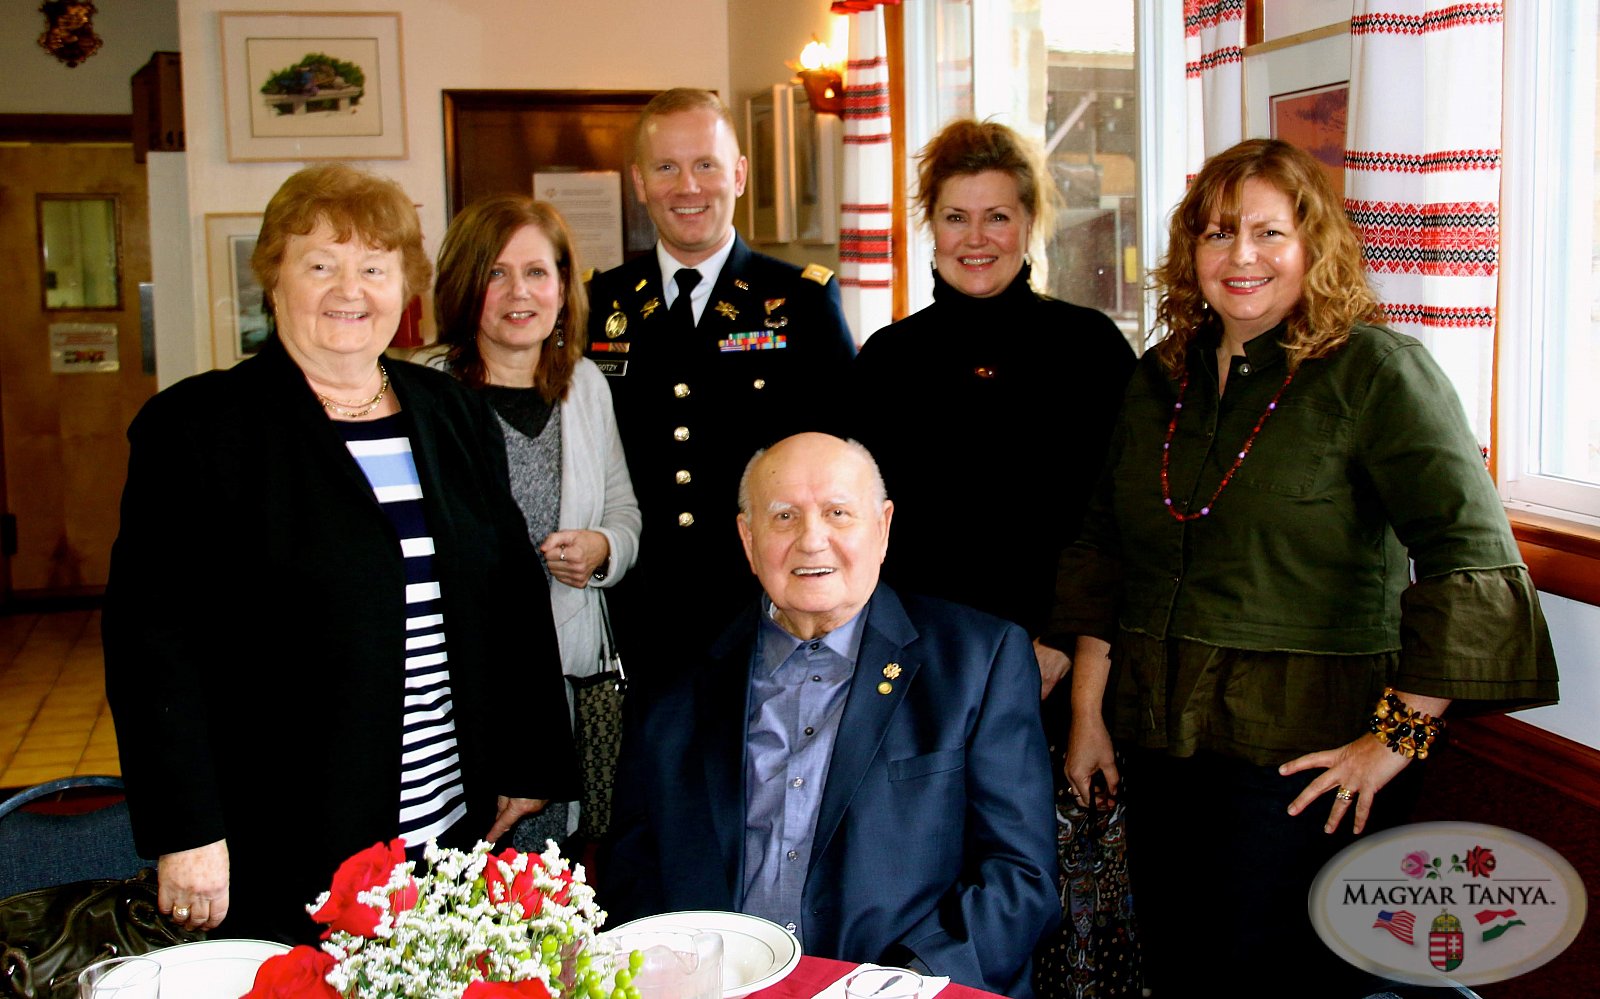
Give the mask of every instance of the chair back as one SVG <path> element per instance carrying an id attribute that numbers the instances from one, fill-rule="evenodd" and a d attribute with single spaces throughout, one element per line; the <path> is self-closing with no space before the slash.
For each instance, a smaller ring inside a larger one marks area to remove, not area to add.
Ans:
<path id="1" fill-rule="evenodd" d="M 135 876 L 142 867 L 154 866 L 154 861 L 141 858 L 135 849 L 126 801 L 120 800 L 78 814 L 59 814 L 24 807 L 65 791 L 94 788 L 117 794 L 124 786 L 119 776 L 78 776 L 53 780 L 20 791 L 0 804 L 0 899 L 33 889 L 93 879 L 121 879 Z"/>

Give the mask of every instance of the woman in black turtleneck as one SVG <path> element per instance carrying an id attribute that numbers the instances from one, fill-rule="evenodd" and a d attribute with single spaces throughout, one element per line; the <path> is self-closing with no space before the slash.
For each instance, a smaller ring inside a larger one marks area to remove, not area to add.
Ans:
<path id="1" fill-rule="evenodd" d="M 961 119 L 947 126 L 920 152 L 918 203 L 935 239 L 935 304 L 874 334 L 861 348 L 854 369 L 855 434 L 878 459 L 896 512 L 883 578 L 898 589 L 955 600 L 1015 621 L 1035 639 L 1046 695 L 1069 667 L 1064 653 L 1036 641 L 1048 631 L 1059 553 L 1073 541 L 1101 466 L 1135 357 L 1119 330 L 1104 313 L 1036 294 L 1029 286 L 1028 246 L 1035 226 L 1048 237 L 1054 189 L 1037 156 L 1019 135 L 1004 125 Z"/>

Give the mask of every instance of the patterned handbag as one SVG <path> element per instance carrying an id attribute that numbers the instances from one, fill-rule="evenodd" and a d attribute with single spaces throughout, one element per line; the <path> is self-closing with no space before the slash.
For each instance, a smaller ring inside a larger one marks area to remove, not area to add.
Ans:
<path id="1" fill-rule="evenodd" d="M 1035 990 L 1040 999 L 1087 999 L 1091 997 L 1139 996 L 1143 988 L 1141 952 L 1128 869 L 1123 801 L 1109 799 L 1102 775 L 1096 774 L 1088 805 L 1082 808 L 1069 798 L 1067 807 L 1057 806 L 1059 883 L 1064 919 L 1057 930 L 1042 940 L 1036 953 Z"/>
<path id="2" fill-rule="evenodd" d="M 575 723 L 574 732 L 582 782 L 579 821 L 574 837 L 596 842 L 609 831 L 616 770 L 621 747 L 623 704 L 627 684 L 620 654 L 617 648 L 604 593 L 598 592 L 603 627 L 600 671 L 588 677 L 567 677 L 574 690 Z"/>

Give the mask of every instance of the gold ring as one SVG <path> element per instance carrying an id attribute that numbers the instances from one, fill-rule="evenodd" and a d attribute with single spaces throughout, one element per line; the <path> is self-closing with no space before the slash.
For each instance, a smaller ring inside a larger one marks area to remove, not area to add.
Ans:
<path id="1" fill-rule="evenodd" d="M 1336 789 L 1335 796 L 1339 799 L 1347 802 L 1353 800 L 1356 793 L 1341 785 Z"/>
<path id="2" fill-rule="evenodd" d="M 173 916 L 180 921 L 187 920 L 190 915 L 190 908 L 187 906 L 180 906 L 173 909 Z"/>

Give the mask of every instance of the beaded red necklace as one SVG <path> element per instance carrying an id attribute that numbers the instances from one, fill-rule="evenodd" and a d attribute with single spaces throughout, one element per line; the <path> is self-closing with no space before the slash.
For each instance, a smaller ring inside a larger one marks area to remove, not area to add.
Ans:
<path id="1" fill-rule="evenodd" d="M 1169 476 L 1170 447 L 1174 436 L 1188 382 L 1187 371 L 1181 378 L 1175 403 L 1164 441 L 1161 461 L 1160 476 L 1163 501 L 1168 513 L 1179 522 L 1189 522 L 1209 515 L 1218 498 L 1225 489 L 1251 449 L 1265 422 L 1274 411 L 1284 391 L 1293 379 L 1295 374 L 1291 371 L 1269 403 L 1244 443 L 1232 465 L 1222 478 L 1211 498 L 1197 513 L 1181 513 L 1174 509 L 1170 491 Z"/>

